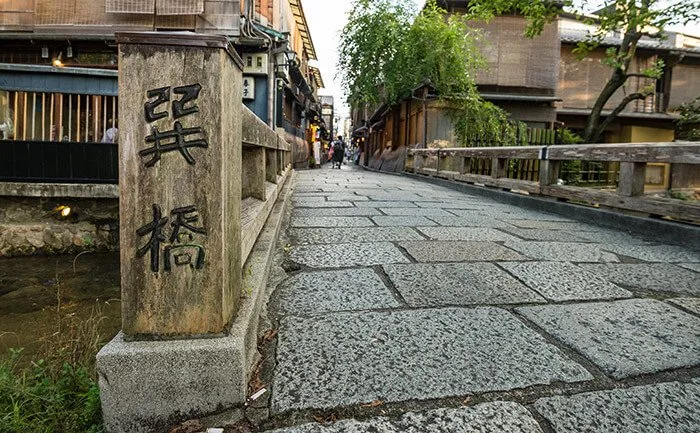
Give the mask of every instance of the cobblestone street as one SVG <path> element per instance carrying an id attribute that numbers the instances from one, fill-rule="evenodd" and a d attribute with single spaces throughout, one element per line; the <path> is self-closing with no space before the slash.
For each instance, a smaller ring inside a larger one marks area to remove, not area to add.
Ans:
<path id="1" fill-rule="evenodd" d="M 583 433 L 696 433 L 700 425 L 700 252 L 553 214 L 533 211 L 401 176 L 371 173 L 348 165 L 337 171 L 327 168 L 298 172 L 292 198 L 293 208 L 287 234 L 290 246 L 284 265 L 288 275 L 275 289 L 270 305 L 270 316 L 278 329 L 270 411 L 278 425 L 296 425 L 315 412 L 344 419 L 333 424 L 310 423 L 277 429 L 277 433 L 310 432 L 432 432 Z"/>

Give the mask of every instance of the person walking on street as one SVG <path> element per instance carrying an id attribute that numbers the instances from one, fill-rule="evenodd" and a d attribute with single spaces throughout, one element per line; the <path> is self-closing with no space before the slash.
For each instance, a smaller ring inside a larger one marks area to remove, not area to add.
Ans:
<path id="1" fill-rule="evenodd" d="M 333 141 L 333 164 L 332 168 L 336 168 L 336 163 L 339 170 L 341 168 L 345 152 L 345 144 L 342 136 L 338 136 L 337 140 Z"/>

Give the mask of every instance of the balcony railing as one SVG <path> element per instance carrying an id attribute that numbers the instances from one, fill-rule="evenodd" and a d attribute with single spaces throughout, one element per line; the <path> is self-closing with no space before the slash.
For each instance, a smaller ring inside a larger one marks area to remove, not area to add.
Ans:
<path id="1" fill-rule="evenodd" d="M 0 181 L 11 182 L 89 183 L 103 183 L 118 184 L 118 167 L 117 144 L 112 143 L 33 141 L 0 141 Z"/>

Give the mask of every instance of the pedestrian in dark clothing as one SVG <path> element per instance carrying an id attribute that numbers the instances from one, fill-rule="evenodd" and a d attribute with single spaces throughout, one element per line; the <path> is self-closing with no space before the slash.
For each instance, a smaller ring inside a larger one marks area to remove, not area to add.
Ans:
<path id="1" fill-rule="evenodd" d="M 342 136 L 338 136 L 338 138 L 333 144 L 333 168 L 335 168 L 337 163 L 337 168 L 339 169 L 341 168 L 345 152 L 345 144 Z"/>

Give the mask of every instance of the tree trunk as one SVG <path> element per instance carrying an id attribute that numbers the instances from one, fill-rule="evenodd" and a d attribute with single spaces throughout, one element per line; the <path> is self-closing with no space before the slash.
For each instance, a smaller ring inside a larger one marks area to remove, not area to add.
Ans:
<path id="1" fill-rule="evenodd" d="M 606 103 L 619 88 L 623 86 L 627 78 L 621 69 L 617 68 L 613 72 L 612 76 L 608 81 L 596 100 L 590 114 L 587 119 L 583 137 L 585 143 L 593 143 L 597 141 L 602 133 L 599 129 L 601 113 Z"/>
<path id="2" fill-rule="evenodd" d="M 636 51 L 637 44 L 642 34 L 635 29 L 626 32 L 616 56 L 623 63 L 614 69 L 611 77 L 605 85 L 595 102 L 590 114 L 587 119 L 583 137 L 585 143 L 596 143 L 600 138 L 604 132 L 600 120 L 602 110 L 608 101 L 618 89 L 624 85 L 628 78 L 629 67 Z M 627 103 L 615 109 L 619 113 Z M 606 122 L 606 125 L 611 122 Z"/>

